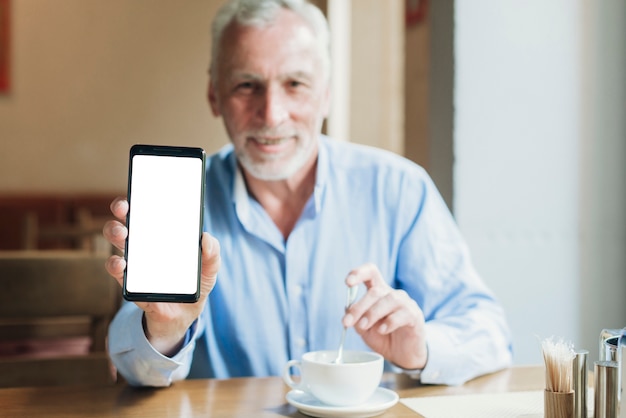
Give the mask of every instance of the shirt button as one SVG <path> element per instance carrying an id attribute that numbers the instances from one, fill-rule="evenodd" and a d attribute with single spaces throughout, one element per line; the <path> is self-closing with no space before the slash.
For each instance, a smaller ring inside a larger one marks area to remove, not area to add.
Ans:
<path id="1" fill-rule="evenodd" d="M 306 344 L 306 340 L 303 338 L 297 338 L 295 341 L 296 345 L 300 348 L 304 348 Z"/>
<path id="2" fill-rule="evenodd" d="M 303 291 L 302 286 L 298 285 L 295 285 L 293 289 L 293 292 L 296 297 L 300 297 Z"/>

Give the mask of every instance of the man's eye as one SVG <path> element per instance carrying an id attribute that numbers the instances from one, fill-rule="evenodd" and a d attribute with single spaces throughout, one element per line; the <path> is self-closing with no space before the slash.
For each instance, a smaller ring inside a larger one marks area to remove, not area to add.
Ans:
<path id="1" fill-rule="evenodd" d="M 250 90 L 254 88 L 253 83 L 249 82 L 242 82 L 237 85 L 237 89 L 239 89 Z"/>
<path id="2" fill-rule="evenodd" d="M 255 81 L 245 81 L 239 83 L 235 85 L 235 87 L 234 91 L 237 92 L 244 94 L 251 94 L 256 93 L 259 89 L 260 88 L 259 84 L 254 82 Z"/>
<path id="3" fill-rule="evenodd" d="M 292 88 L 298 88 L 304 85 L 305 84 L 301 82 L 296 80 L 293 80 L 289 82 L 289 87 Z"/>

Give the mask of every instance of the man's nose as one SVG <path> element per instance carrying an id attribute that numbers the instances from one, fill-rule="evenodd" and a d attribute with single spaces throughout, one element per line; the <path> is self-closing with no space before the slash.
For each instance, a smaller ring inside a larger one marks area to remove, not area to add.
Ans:
<path id="1" fill-rule="evenodd" d="M 268 87 L 265 91 L 261 98 L 261 102 L 259 110 L 259 117 L 263 120 L 265 125 L 269 127 L 278 126 L 288 118 L 289 113 L 287 99 L 282 91 L 274 87 Z"/>

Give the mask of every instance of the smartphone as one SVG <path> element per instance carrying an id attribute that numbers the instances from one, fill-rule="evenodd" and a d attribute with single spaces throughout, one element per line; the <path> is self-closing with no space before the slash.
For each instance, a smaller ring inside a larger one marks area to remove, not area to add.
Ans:
<path id="1" fill-rule="evenodd" d="M 206 160 L 204 150 L 200 148 L 150 145 L 133 145 L 130 150 L 127 199 L 129 206 L 126 222 L 128 230 L 124 254 L 126 262 L 123 284 L 123 295 L 126 300 L 153 302 L 197 302 L 200 293 L 201 253 L 201 238 L 203 226 L 203 210 Z"/>

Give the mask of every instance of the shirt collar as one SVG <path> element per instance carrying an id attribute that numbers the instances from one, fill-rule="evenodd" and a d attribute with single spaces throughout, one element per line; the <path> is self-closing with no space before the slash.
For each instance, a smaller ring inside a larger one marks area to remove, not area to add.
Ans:
<path id="1" fill-rule="evenodd" d="M 329 176 L 329 149 L 327 143 L 329 139 L 324 135 L 320 135 L 318 143 L 318 155 L 316 173 L 316 180 L 312 198 L 314 203 L 314 213 L 316 214 L 321 211 L 325 187 Z"/>
<path id="2" fill-rule="evenodd" d="M 239 218 L 244 223 L 249 219 L 250 213 L 250 205 L 249 196 L 243 175 L 241 167 L 237 164 L 237 160 L 234 151 L 231 158 L 233 165 L 234 177 L 232 197 Z"/>

